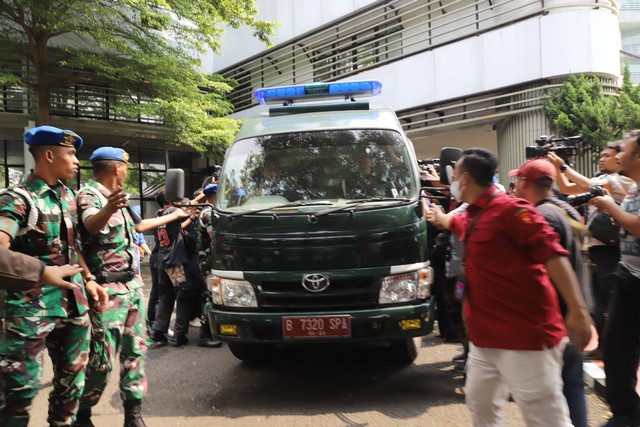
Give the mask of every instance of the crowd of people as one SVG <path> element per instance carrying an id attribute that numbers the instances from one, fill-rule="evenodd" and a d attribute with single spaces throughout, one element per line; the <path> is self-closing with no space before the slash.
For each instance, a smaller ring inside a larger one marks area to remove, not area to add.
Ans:
<path id="1" fill-rule="evenodd" d="M 438 309 L 439 332 L 444 341 L 462 342 L 464 352 L 453 359 L 455 370 L 466 373 L 465 396 L 475 426 L 503 425 L 501 408 L 510 397 L 517 403 L 528 426 L 588 426 L 583 377 L 583 358 L 603 358 L 607 380 L 606 399 L 613 415 L 604 425 L 608 427 L 640 426 L 640 399 L 636 391 L 639 356 L 640 314 L 636 305 L 640 296 L 640 214 L 637 183 L 640 178 L 640 131 L 632 131 L 620 141 L 610 143 L 600 152 L 599 171 L 592 179 L 580 174 L 552 151 L 542 157 L 529 160 L 508 174 L 513 178 L 507 191 L 494 181 L 499 159 L 486 149 L 467 149 L 454 165 L 450 165 L 450 188 L 437 189 L 439 178 L 437 171 L 426 170 L 423 177 L 434 191 L 426 196 L 441 195 L 424 202 L 425 214 L 437 237 L 432 240 L 432 262 L 436 270 L 434 288 Z M 586 353 L 582 352 L 591 339 L 591 325 L 595 322 L 599 346 Z M 570 206 L 571 196 L 580 206 Z"/>
<path id="2" fill-rule="evenodd" d="M 448 166 L 450 186 L 441 185 L 437 170 L 430 166 L 423 177 L 443 196 L 441 206 L 425 201 L 425 216 L 433 228 L 431 259 L 436 270 L 434 288 L 441 337 L 446 341 L 463 343 L 463 353 L 453 359 L 457 370 L 466 372 L 465 396 L 475 426 L 502 425 L 501 408 L 510 396 L 518 403 L 528 426 L 588 426 L 582 374 L 583 351 L 591 338 L 592 317 L 599 337 L 598 347 L 586 357 L 604 357 L 608 401 L 613 415 L 605 426 L 640 426 L 640 399 L 636 392 L 640 327 L 640 234 L 640 131 L 634 131 L 603 148 L 596 177 L 584 177 L 551 151 L 547 157 L 530 160 L 509 174 L 513 179 L 508 191 L 496 183 L 497 157 L 486 149 L 467 149 L 456 163 Z M 119 386 L 123 402 L 125 427 L 145 426 L 140 409 L 147 387 L 144 364 L 148 344 L 185 346 L 190 323 L 200 318 L 199 347 L 219 347 L 203 314 L 206 274 L 212 267 L 213 210 L 188 207 L 204 198 L 209 205 L 215 203 L 218 183 L 209 180 L 192 200 L 172 201 L 159 194 L 157 216 L 145 220 L 130 206 L 124 187 L 128 174 L 128 154 L 120 148 L 100 147 L 90 157 L 93 175 L 76 194 L 63 183 L 78 173 L 77 151 L 82 148 L 83 138 L 71 131 L 42 125 L 27 131 L 24 139 L 36 163 L 23 182 L 0 192 L 0 286 L 0 426 L 28 426 L 30 405 L 39 388 L 45 349 L 53 363 L 53 390 L 49 398 L 48 424 L 55 426 L 93 427 L 91 410 L 100 400 L 117 357 L 120 362 Z M 154 229 L 155 245 L 149 252 L 153 288 L 146 308 L 140 271 L 140 233 Z M 580 212 L 564 200 L 565 195 L 589 193 L 588 207 Z M 176 313 L 174 331 L 168 328 L 174 308 Z M 602 187 L 607 195 L 592 191 L 594 186 Z"/>
<path id="3" fill-rule="evenodd" d="M 149 328 L 152 337 L 161 344 L 167 342 L 168 323 L 176 303 L 178 316 L 173 339 L 174 345 L 185 345 L 189 321 L 201 315 L 204 301 L 204 275 L 210 267 L 211 214 L 194 208 L 176 206 L 159 195 L 160 210 L 155 218 L 144 219 L 130 206 L 124 186 L 128 176 L 128 154 L 120 148 L 99 147 L 90 156 L 93 175 L 76 194 L 63 183 L 78 173 L 79 163 L 76 153 L 82 148 L 83 139 L 74 132 L 49 126 L 41 126 L 27 130 L 24 139 L 35 161 L 33 171 L 20 183 L 0 192 L 0 320 L 0 425 L 4 427 L 28 426 L 30 405 L 40 387 L 45 349 L 49 354 L 53 368 L 53 390 L 49 397 L 48 423 L 52 426 L 92 427 L 91 410 L 100 400 L 117 357 L 120 362 L 119 388 L 123 402 L 125 427 L 144 427 L 140 408 L 147 388 L 144 365 Z M 147 319 L 140 270 L 140 247 L 150 253 L 139 233 L 155 229 L 157 243 L 152 254 L 153 297 L 149 307 L 153 317 Z M 213 338 L 207 324 L 202 324 L 199 346 L 218 347 L 221 343 Z M 194 201 L 206 196 L 212 202 L 218 185 L 212 181 Z M 198 264 L 197 252 L 203 253 Z"/>

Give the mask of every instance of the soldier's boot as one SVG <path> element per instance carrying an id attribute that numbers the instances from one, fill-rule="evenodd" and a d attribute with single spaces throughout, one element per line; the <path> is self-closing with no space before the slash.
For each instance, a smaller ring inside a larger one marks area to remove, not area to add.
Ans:
<path id="1" fill-rule="evenodd" d="M 147 427 L 142 418 L 141 409 L 141 400 L 138 399 L 134 400 L 128 400 L 124 401 L 125 417 L 124 423 L 124 427 Z"/>
<path id="2" fill-rule="evenodd" d="M 91 420 L 92 413 L 91 408 L 80 408 L 77 413 L 76 421 L 72 427 L 95 427 Z"/>

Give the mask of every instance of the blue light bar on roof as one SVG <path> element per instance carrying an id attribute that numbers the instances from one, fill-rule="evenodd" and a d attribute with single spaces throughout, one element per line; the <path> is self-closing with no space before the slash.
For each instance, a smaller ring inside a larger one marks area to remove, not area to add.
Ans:
<path id="1" fill-rule="evenodd" d="M 366 81 L 339 82 L 325 83 L 315 83 L 304 85 L 298 85 L 267 88 L 263 88 L 256 90 L 254 94 L 260 104 L 291 102 L 295 100 L 314 99 L 322 98 L 326 99 L 333 98 L 349 98 L 360 95 L 367 96 L 375 96 L 381 93 L 382 82 L 376 80 L 370 80 Z"/>

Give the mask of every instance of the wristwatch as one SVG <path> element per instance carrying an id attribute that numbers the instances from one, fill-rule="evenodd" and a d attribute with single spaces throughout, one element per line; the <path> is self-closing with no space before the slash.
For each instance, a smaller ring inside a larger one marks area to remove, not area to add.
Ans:
<path id="1" fill-rule="evenodd" d="M 562 165 L 561 165 L 559 169 L 561 171 L 559 172 L 564 172 L 568 169 L 568 165 L 564 164 Z"/>
<path id="2" fill-rule="evenodd" d="M 86 283 L 90 281 L 96 281 L 97 283 L 97 277 L 95 275 L 91 275 L 89 276 L 84 279 Z"/>

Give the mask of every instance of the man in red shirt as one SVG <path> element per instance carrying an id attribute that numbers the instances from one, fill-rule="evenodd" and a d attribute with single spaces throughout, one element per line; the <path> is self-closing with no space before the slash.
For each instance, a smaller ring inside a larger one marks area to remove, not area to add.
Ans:
<path id="1" fill-rule="evenodd" d="M 470 205 L 465 213 L 452 216 L 435 209 L 427 210 L 427 218 L 434 224 L 449 228 L 465 242 L 464 270 L 466 279 L 465 311 L 471 348 L 467 366 L 466 399 L 475 426 L 502 425 L 501 409 L 510 391 L 520 408 L 528 426 L 571 426 L 567 406 L 562 392 L 561 369 L 562 352 L 567 340 L 567 329 L 572 340 L 581 351 L 588 342 L 591 335 L 589 314 L 578 288 L 577 280 L 556 233 L 529 202 L 503 194 L 491 183 L 497 167 L 497 158 L 489 151 L 477 148 L 465 151 L 455 167 L 451 187 L 452 196 Z M 557 295 L 551 279 L 567 304 L 566 330 L 559 308 Z"/>

